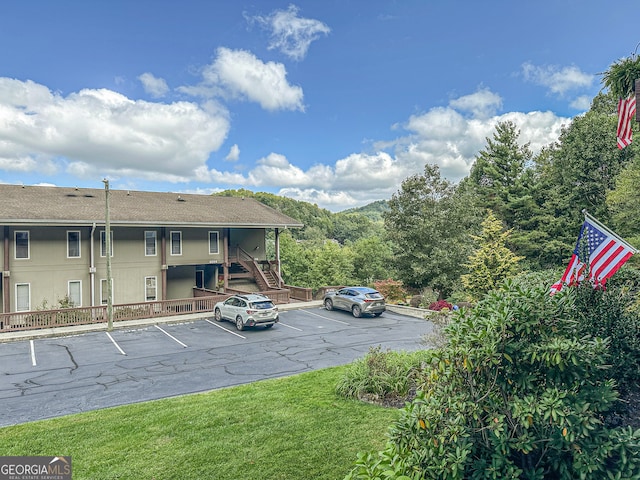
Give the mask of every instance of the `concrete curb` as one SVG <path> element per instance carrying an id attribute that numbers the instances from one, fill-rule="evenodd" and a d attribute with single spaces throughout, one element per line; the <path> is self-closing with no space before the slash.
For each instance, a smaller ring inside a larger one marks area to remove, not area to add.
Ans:
<path id="1" fill-rule="evenodd" d="M 387 304 L 385 308 L 389 311 L 408 316 L 425 319 L 432 315 L 434 312 L 430 310 L 411 307 L 407 306 L 395 305 Z"/>
<path id="2" fill-rule="evenodd" d="M 107 331 L 107 327 L 106 323 L 98 323 L 94 324 L 46 328 L 34 330 L 24 330 L 13 332 L 8 332 L 0 333 L 0 343 L 5 343 L 14 341 L 29 340 L 41 338 L 77 335 L 90 332 L 103 331 Z M 210 317 L 213 317 L 213 312 L 202 312 L 202 313 L 178 315 L 113 322 L 113 330 L 118 330 L 151 326 L 158 324 L 183 323 L 194 321 Z M 280 311 L 284 311 L 298 309 L 320 307 L 324 304 L 321 300 L 307 302 L 300 302 L 277 305 Z"/>

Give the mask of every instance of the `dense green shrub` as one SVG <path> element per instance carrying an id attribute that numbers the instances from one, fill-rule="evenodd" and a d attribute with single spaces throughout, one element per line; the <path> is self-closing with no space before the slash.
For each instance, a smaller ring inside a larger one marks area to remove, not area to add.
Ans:
<path id="1" fill-rule="evenodd" d="M 411 388 L 415 386 L 415 380 L 422 367 L 423 363 L 429 354 L 425 351 L 409 352 L 400 352 L 389 350 L 383 351 L 380 346 L 370 348 L 366 356 L 349 365 L 336 388 L 338 394 L 345 397 L 361 399 L 369 397 L 380 399 L 390 396 L 406 396 Z"/>
<path id="2" fill-rule="evenodd" d="M 610 429 L 602 424 L 603 414 L 610 410 L 617 397 L 613 381 L 607 378 L 608 342 L 604 339 L 575 335 L 576 323 L 572 313 L 576 297 L 575 289 L 566 289 L 553 296 L 549 296 L 548 285 L 535 288 L 507 282 L 502 290 L 489 293 L 475 308 L 462 310 L 455 315 L 445 329 L 449 342 L 440 349 L 431 351 L 431 359 L 421 378 L 417 398 L 402 410 L 402 416 L 391 429 L 386 449 L 378 454 L 363 454 L 347 479 L 526 479 L 530 480 L 561 479 L 640 478 L 640 431 L 634 432 L 630 429 Z"/>
<path id="3" fill-rule="evenodd" d="M 577 323 L 577 334 L 582 335 L 587 335 L 609 339 L 609 361 L 611 368 L 607 375 L 615 380 L 621 391 L 626 391 L 637 386 L 640 379 L 640 313 L 633 307 L 636 297 L 630 290 L 621 284 L 608 286 L 606 290 L 594 289 L 587 282 L 576 288 L 576 298 L 574 307 L 571 311 L 573 317 Z"/>

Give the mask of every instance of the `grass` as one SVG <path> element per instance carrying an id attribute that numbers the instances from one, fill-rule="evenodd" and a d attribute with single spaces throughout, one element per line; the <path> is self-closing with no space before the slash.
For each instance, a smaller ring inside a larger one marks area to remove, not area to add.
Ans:
<path id="1" fill-rule="evenodd" d="M 196 479 L 235 480 L 314 480 L 343 478 L 354 465 L 358 452 L 383 449 L 387 428 L 398 415 L 397 411 L 342 398 L 335 395 L 335 387 L 346 367 L 328 369 L 211 392 L 102 410 L 13 426 L 0 428 L 0 452 L 4 455 L 72 455 L 73 480 L 133 479 L 138 480 Z"/>

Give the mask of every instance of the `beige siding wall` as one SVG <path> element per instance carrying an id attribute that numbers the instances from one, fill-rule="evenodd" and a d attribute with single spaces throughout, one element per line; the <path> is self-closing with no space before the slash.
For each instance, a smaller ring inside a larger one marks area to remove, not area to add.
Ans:
<path id="1" fill-rule="evenodd" d="M 145 277 L 150 276 L 156 277 L 157 291 L 157 299 L 161 300 L 161 234 L 159 229 L 136 227 L 113 227 L 113 254 L 111 261 L 113 284 L 113 303 L 134 303 L 146 301 L 145 288 Z M 104 229 L 100 227 L 95 234 L 96 250 L 96 304 L 100 304 L 101 300 L 100 289 L 101 281 L 107 278 L 106 256 L 102 256 L 101 239 L 103 235 Z M 156 231 L 156 256 L 145 255 L 145 231 Z"/>
<path id="2" fill-rule="evenodd" d="M 217 229 L 197 228 L 167 228 L 166 230 L 167 239 L 166 244 L 166 256 L 168 265 L 191 265 L 195 263 L 223 263 L 222 231 Z M 180 234 L 182 250 L 180 254 L 172 254 L 172 232 Z M 210 253 L 209 246 L 209 232 L 218 232 L 218 253 Z"/>
<path id="3" fill-rule="evenodd" d="M 233 250 L 238 245 L 245 251 L 258 260 L 262 260 L 266 259 L 265 244 L 265 236 L 263 230 L 249 229 L 233 229 L 230 234 L 230 249 Z"/>
<path id="4" fill-rule="evenodd" d="M 193 288 L 195 285 L 195 266 L 170 266 L 167 272 L 168 283 L 167 294 L 168 299 L 188 298 L 193 296 Z"/>
<path id="5" fill-rule="evenodd" d="M 60 302 L 68 295 L 69 281 L 81 281 L 82 305 L 86 306 L 90 305 L 89 267 L 90 255 L 90 227 L 71 228 L 57 227 L 37 227 L 33 228 L 11 228 L 9 243 L 10 255 L 11 311 L 15 310 L 16 294 L 15 285 L 20 284 L 30 284 L 31 309 L 46 307 L 51 308 L 57 308 Z M 29 259 L 17 259 L 15 249 L 15 231 L 29 231 Z M 80 231 L 80 257 L 70 259 L 67 254 L 67 231 Z"/>
<path id="6" fill-rule="evenodd" d="M 57 308 L 60 301 L 67 296 L 70 282 L 81 282 L 81 306 L 90 306 L 92 302 L 91 294 L 93 289 L 95 306 L 101 304 L 101 280 L 107 279 L 106 256 L 102 256 L 101 237 L 104 227 L 97 227 L 93 235 L 93 262 L 95 269 L 92 290 L 91 261 L 91 227 L 38 227 L 9 228 L 10 286 L 10 311 L 16 311 L 16 284 L 26 284 L 30 286 L 30 309 L 42 307 Z M 116 227 L 112 228 L 113 238 L 112 268 L 114 303 L 131 303 L 145 301 L 145 277 L 156 277 L 157 299 L 162 299 L 162 281 L 161 228 L 127 227 Z M 166 227 L 167 299 L 191 297 L 196 281 L 196 270 L 204 270 L 205 287 L 215 288 L 217 267 L 224 262 L 223 234 L 222 229 L 204 228 L 176 228 Z M 238 230 L 232 229 L 230 238 L 255 257 L 261 259 L 265 256 L 264 231 L 248 229 Z M 29 231 L 29 259 L 15 259 L 15 231 Z M 80 231 L 80 257 L 71 259 L 68 254 L 67 231 Z M 156 255 L 151 256 L 145 255 L 145 231 L 156 231 Z M 181 233 L 182 250 L 180 255 L 171 255 L 171 231 Z M 218 244 L 217 253 L 210 253 L 209 242 L 210 232 L 218 232 Z M 221 266 L 218 273 L 223 274 Z"/>

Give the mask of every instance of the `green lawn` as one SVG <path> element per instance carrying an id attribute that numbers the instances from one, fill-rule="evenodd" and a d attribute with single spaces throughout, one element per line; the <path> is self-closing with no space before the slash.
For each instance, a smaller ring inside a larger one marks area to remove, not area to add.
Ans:
<path id="1" fill-rule="evenodd" d="M 212 392 L 103 410 L 14 426 L 0 428 L 0 451 L 2 455 L 72 455 L 73 480 L 131 479 L 140 480 L 192 479 L 265 480 L 285 479 L 290 480 L 342 479 L 352 467 L 358 452 L 382 449 L 386 431 L 398 414 L 396 410 L 379 407 L 337 397 L 334 389 L 344 367 L 337 367 L 286 378 L 266 381 Z"/>

